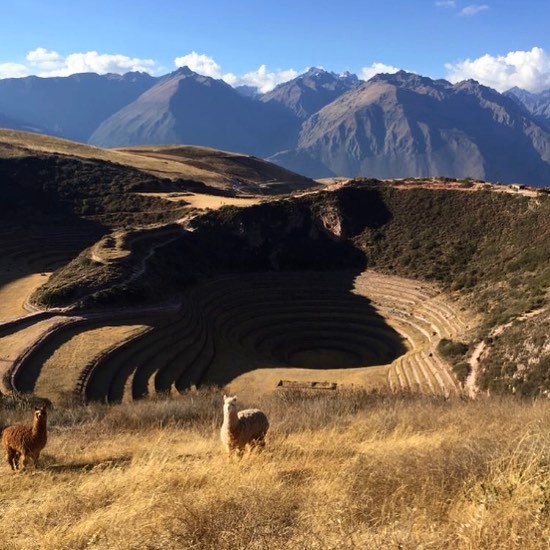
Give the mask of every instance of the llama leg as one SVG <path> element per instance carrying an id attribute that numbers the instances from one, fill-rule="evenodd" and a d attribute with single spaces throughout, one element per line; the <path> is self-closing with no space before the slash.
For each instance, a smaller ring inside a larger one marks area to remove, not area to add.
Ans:
<path id="1" fill-rule="evenodd" d="M 25 453 L 21 453 L 20 464 L 22 464 L 22 470 L 26 470 L 26 469 L 28 462 L 28 455 Z"/>
<path id="2" fill-rule="evenodd" d="M 6 449 L 6 453 L 5 455 L 8 462 L 12 470 L 16 470 L 17 468 L 17 456 L 18 454 L 13 448 L 9 447 Z"/>
<path id="3" fill-rule="evenodd" d="M 38 451 L 34 453 L 33 452 L 32 456 L 35 469 L 38 469 L 39 465 L 39 460 L 40 452 Z"/>
<path id="4" fill-rule="evenodd" d="M 263 437 L 263 436 L 251 440 L 250 445 L 250 449 L 251 451 L 255 450 L 260 451 L 265 447 L 265 441 Z"/>

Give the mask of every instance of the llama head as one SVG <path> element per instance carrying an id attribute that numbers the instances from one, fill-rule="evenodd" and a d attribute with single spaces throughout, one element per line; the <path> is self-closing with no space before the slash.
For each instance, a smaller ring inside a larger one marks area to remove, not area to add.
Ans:
<path id="1" fill-rule="evenodd" d="M 224 395 L 224 411 L 230 412 L 228 411 L 236 410 L 237 406 L 237 396 L 228 396 Z"/>
<path id="2" fill-rule="evenodd" d="M 37 420 L 43 419 L 44 421 L 47 417 L 47 410 L 45 406 L 41 406 L 43 407 L 35 407 L 34 412 L 34 418 Z"/>

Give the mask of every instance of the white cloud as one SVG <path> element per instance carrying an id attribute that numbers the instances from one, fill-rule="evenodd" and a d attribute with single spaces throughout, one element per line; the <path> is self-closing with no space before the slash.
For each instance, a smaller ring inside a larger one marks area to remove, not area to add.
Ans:
<path id="1" fill-rule="evenodd" d="M 182 67 L 186 66 L 193 71 L 205 76 L 207 76 L 218 79 L 222 77 L 222 73 L 220 65 L 210 56 L 192 51 L 191 53 L 178 57 L 174 61 L 176 67 Z"/>
<path id="2" fill-rule="evenodd" d="M 260 92 L 265 93 L 271 90 L 281 83 L 294 79 L 299 75 L 298 71 L 291 69 L 269 71 L 264 63 L 257 70 L 249 72 L 241 76 L 236 76 L 231 73 L 224 75 L 224 80 L 232 86 L 245 85 L 256 87 Z"/>
<path id="3" fill-rule="evenodd" d="M 434 3 L 438 7 L 451 8 L 455 8 L 456 6 L 456 1 L 454 0 L 439 0 Z"/>
<path id="4" fill-rule="evenodd" d="M 77 73 L 92 72 L 100 74 L 113 73 L 123 74 L 130 71 L 139 71 L 154 74 L 159 70 L 157 63 L 151 59 L 132 58 L 121 54 L 101 54 L 95 51 L 79 53 L 72 53 L 65 57 L 54 51 L 50 51 L 40 47 L 28 53 L 26 58 L 32 68 L 36 69 L 36 74 L 43 77 L 58 76 L 66 76 Z"/>
<path id="5" fill-rule="evenodd" d="M 489 5 L 485 4 L 472 4 L 463 8 L 459 13 L 460 16 L 472 16 L 489 9 Z"/>
<path id="6" fill-rule="evenodd" d="M 9 78 L 18 78 L 28 76 L 29 72 L 28 68 L 24 65 L 15 63 L 0 63 L 0 79 Z"/>
<path id="7" fill-rule="evenodd" d="M 468 79 L 474 79 L 501 92 L 515 86 L 534 92 L 538 92 L 545 89 L 550 89 L 550 55 L 539 47 L 535 47 L 531 50 L 510 52 L 502 56 L 492 56 L 488 54 L 473 60 L 468 59 L 455 63 L 449 63 L 445 65 L 447 72 L 447 78 L 452 82 L 457 82 Z"/>
<path id="8" fill-rule="evenodd" d="M 44 70 L 55 70 L 63 67 L 63 59 L 61 55 L 54 51 L 49 51 L 44 48 L 40 47 L 27 53 L 26 59 L 31 65 L 36 66 Z"/>
<path id="9" fill-rule="evenodd" d="M 236 75 L 233 73 L 223 73 L 221 66 L 210 56 L 193 51 L 190 53 L 177 58 L 173 61 L 177 67 L 187 66 L 193 71 L 205 76 L 223 80 L 232 86 L 246 85 L 258 88 L 260 92 L 264 93 L 272 89 L 279 84 L 295 78 L 299 73 L 293 69 L 288 69 L 269 71 L 266 65 L 262 64 L 257 70 L 246 73 L 243 75 Z"/>
<path id="10" fill-rule="evenodd" d="M 375 62 L 368 66 L 361 69 L 359 77 L 363 80 L 368 80 L 377 74 L 386 73 L 393 74 L 397 72 L 402 69 L 393 66 L 378 62 Z"/>

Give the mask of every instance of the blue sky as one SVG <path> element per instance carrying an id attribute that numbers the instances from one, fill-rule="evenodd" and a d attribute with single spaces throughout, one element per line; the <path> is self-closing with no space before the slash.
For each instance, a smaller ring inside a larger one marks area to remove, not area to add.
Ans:
<path id="1" fill-rule="evenodd" d="M 148 0 L 8 0 L 3 2 L 0 23 L 0 77 L 38 75 L 63 75 L 81 71 L 120 72 L 136 69 L 158 74 L 170 73 L 178 64 L 187 63 L 193 69 L 235 84 L 257 84 L 265 90 L 313 65 L 337 72 L 348 70 L 365 78 L 377 71 L 410 70 L 434 78 L 474 78 L 502 90 L 516 84 L 534 91 L 550 88 L 550 1 L 546 0 L 319 0 L 280 0 L 273 2 L 258 0 Z"/>

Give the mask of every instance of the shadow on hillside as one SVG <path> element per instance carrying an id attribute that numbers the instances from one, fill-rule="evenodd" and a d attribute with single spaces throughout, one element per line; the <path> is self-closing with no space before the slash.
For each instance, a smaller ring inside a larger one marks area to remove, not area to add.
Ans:
<path id="1" fill-rule="evenodd" d="M 132 398 L 146 397 L 153 383 L 157 392 L 168 392 L 173 387 L 182 392 L 194 385 L 209 384 L 223 385 L 244 373 L 258 369 L 273 368 L 342 369 L 389 364 L 407 351 L 405 341 L 385 320 L 367 298 L 352 292 L 355 279 L 363 270 L 333 271 L 300 271 L 255 273 L 214 276 L 188 289 L 180 314 L 170 322 L 156 323 L 152 330 L 116 350 L 105 359 L 89 381 L 86 391 L 87 399 L 112 402 L 122 401 L 126 391 L 132 391 Z"/>
<path id="2" fill-rule="evenodd" d="M 36 273 L 47 273 L 55 270 L 66 264 L 78 255 L 81 251 L 97 242 L 104 234 L 108 232 L 108 228 L 98 223 L 70 216 L 62 219 L 49 219 L 30 214 L 4 219 L 0 222 L 0 288 L 20 279 Z"/>
<path id="3" fill-rule="evenodd" d="M 170 392 L 174 387 L 180 391 L 202 383 L 224 384 L 243 373 L 260 368 L 281 367 L 324 369 L 365 367 L 390 363 L 407 350 L 400 335 L 386 323 L 367 298 L 353 293 L 354 279 L 367 268 L 368 260 L 353 240 L 367 228 L 376 230 L 392 218 L 378 190 L 352 188 L 289 201 L 272 202 L 241 209 L 228 208 L 207 214 L 196 221 L 195 230 L 160 250 L 170 260 L 158 260 L 163 269 L 152 270 L 158 277 L 151 285 L 187 273 L 199 282 L 186 288 L 180 315 L 168 325 L 158 326 L 106 359 L 87 382 L 86 397 L 92 400 L 120 401 L 128 390 L 136 398 L 155 393 Z"/>
<path id="4" fill-rule="evenodd" d="M 199 381 L 194 381 L 183 373 L 175 383 L 181 391 L 187 386 L 197 382 L 223 385 L 246 372 L 262 368 L 300 368 L 318 370 L 355 368 L 389 364 L 407 351 L 405 341 L 385 320 L 367 298 L 352 292 L 354 281 L 361 271 L 348 270 L 331 272 L 301 272 L 258 274 L 243 276 L 230 282 L 221 280 L 219 309 L 205 310 L 208 321 L 208 329 L 212 335 L 213 359 Z M 220 316 L 218 310 L 227 312 Z"/>
<path id="5" fill-rule="evenodd" d="M 112 228 L 169 222 L 179 216 L 183 203 L 169 203 L 157 197 L 141 195 L 132 191 L 139 188 L 162 189 L 166 182 L 132 168 L 105 161 L 53 154 L 35 154 L 27 156 L 0 159 L 0 286 L 30 274 L 53 271 L 65 264 L 83 250 L 96 242 Z"/>

